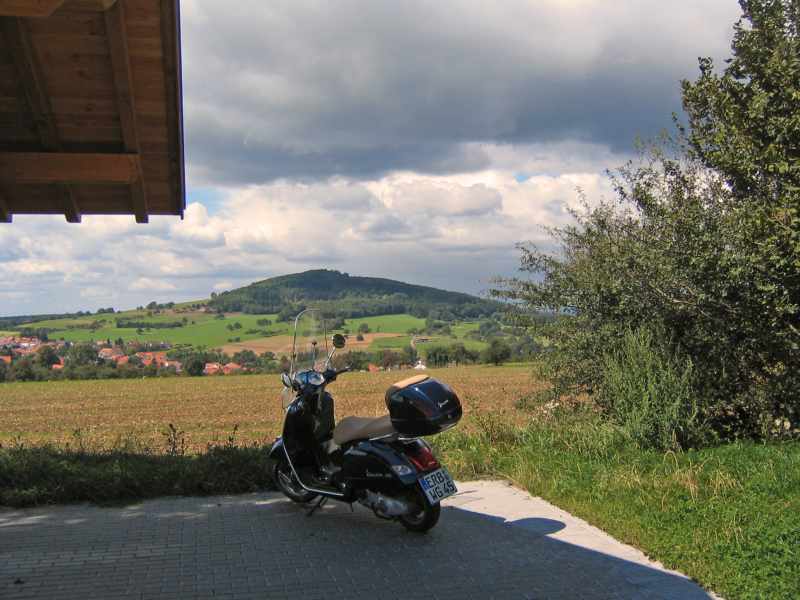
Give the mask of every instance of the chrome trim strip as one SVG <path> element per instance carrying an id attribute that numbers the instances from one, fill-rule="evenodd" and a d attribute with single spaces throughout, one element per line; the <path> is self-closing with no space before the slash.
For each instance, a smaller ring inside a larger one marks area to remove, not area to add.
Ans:
<path id="1" fill-rule="evenodd" d="M 284 452 L 291 469 L 299 484 L 306 490 L 312 492 L 332 496 L 336 496 L 343 497 L 346 495 L 344 493 L 340 493 L 328 490 L 322 490 L 308 487 L 303 483 L 295 469 L 292 462 L 285 444 L 283 446 Z"/>

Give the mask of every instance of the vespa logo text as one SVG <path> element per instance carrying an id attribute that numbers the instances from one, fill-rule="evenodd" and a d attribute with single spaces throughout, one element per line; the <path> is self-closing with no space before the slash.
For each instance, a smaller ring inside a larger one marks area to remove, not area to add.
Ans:
<path id="1" fill-rule="evenodd" d="M 384 478 L 391 477 L 391 475 L 387 473 L 377 473 L 371 472 L 367 470 L 365 474 L 366 474 L 366 477 L 371 478 Z"/>

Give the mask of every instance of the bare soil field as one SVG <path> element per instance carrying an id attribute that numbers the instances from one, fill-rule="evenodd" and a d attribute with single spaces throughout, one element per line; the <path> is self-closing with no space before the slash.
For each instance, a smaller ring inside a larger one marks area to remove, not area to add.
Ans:
<path id="1" fill-rule="evenodd" d="M 238 424 L 237 441 L 266 443 L 279 434 L 283 416 L 279 396 L 282 387 L 278 375 L 200 377 L 179 377 L 158 379 L 16 383 L 0 384 L 0 444 L 22 443 L 32 445 L 49 442 L 69 446 L 106 447 L 133 439 L 152 448 L 164 448 L 169 423 L 181 431 L 190 451 L 202 451 L 210 441 L 224 441 Z M 479 366 L 429 370 L 429 374 L 451 385 L 461 398 L 466 416 L 459 427 L 469 427 L 470 417 L 477 413 L 496 413 L 520 421 L 530 415 L 516 409 L 515 402 L 542 387 L 533 377 L 529 364 L 500 367 Z M 390 384 L 415 372 L 396 371 L 373 373 L 347 373 L 328 388 L 336 399 L 336 418 L 350 415 L 377 416 L 385 413 L 384 394 Z"/>

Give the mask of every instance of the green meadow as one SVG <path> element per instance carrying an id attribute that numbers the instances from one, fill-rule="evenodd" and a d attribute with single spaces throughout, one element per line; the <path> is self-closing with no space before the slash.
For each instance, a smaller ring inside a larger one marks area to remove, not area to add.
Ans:
<path id="1" fill-rule="evenodd" d="M 277 315 L 257 315 L 230 313 L 221 318 L 214 314 L 190 310 L 190 302 L 156 314 L 145 310 L 133 310 L 109 314 L 95 314 L 77 318 L 51 320 L 32 323 L 26 326 L 37 329 L 45 328 L 50 330 L 49 337 L 74 342 L 113 340 L 169 343 L 173 345 L 185 344 L 212 348 L 222 346 L 237 338 L 241 342 L 247 342 L 277 335 L 291 334 L 292 322 L 276 322 Z M 411 339 L 408 330 L 425 328 L 425 320 L 406 314 L 393 314 L 346 320 L 344 328 L 353 335 L 365 323 L 371 333 L 386 334 L 398 334 L 392 337 L 379 337 L 373 340 L 369 346 L 370 352 L 385 349 L 399 350 L 410 345 Z M 452 336 L 429 336 L 429 342 L 418 344 L 417 349 L 424 357 L 431 348 L 451 345 L 459 342 L 473 350 L 482 350 L 486 345 L 482 342 L 463 338 L 467 333 L 478 328 L 478 322 L 466 322 L 452 325 Z M 186 319 L 184 326 L 168 328 L 119 328 L 115 325 L 118 319 L 128 319 L 151 323 L 169 323 Z M 271 321 L 271 325 L 263 326 L 257 323 L 264 319 Z"/>

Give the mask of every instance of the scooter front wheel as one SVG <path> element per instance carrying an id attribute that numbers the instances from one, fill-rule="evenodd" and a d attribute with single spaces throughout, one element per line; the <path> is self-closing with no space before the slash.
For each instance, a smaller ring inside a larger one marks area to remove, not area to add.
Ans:
<path id="1" fill-rule="evenodd" d="M 426 532 L 433 528 L 438 522 L 440 516 L 441 508 L 440 504 L 431 505 L 421 490 L 417 489 L 415 492 L 409 495 L 408 500 L 414 507 L 413 511 L 409 514 L 398 517 L 399 520 L 406 529 L 410 531 L 422 533 Z"/>
<path id="2" fill-rule="evenodd" d="M 287 460 L 284 458 L 275 463 L 273 470 L 273 479 L 279 490 L 291 500 L 298 503 L 307 503 L 315 499 L 319 495 L 303 488 L 295 476 Z"/>

